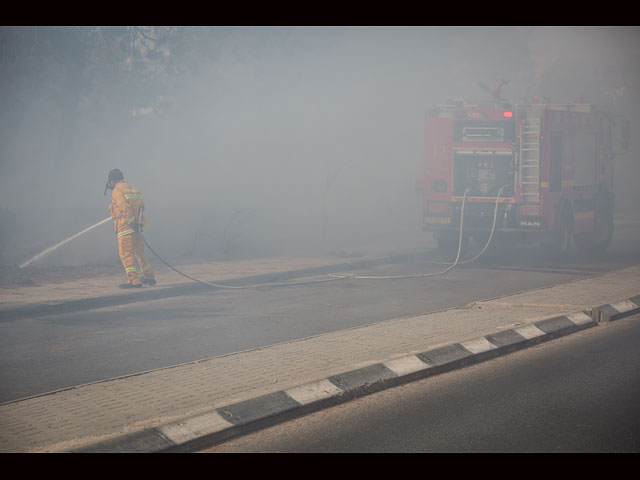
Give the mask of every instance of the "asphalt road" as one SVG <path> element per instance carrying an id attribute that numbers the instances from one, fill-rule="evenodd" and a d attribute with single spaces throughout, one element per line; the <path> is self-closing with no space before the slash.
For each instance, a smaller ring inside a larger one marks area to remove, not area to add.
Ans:
<path id="1" fill-rule="evenodd" d="M 206 294 L 172 298 L 76 313 L 1 322 L 0 330 L 0 403 L 68 387 L 278 343 L 404 316 L 430 312 L 582 278 L 640 262 L 640 229 L 635 227 L 618 231 L 611 248 L 603 258 L 593 258 L 574 253 L 565 259 L 544 255 L 536 249 L 492 250 L 474 263 L 457 267 L 445 275 L 401 280 L 346 280 L 305 286 L 216 291 Z M 359 273 L 371 275 L 404 275 L 441 272 L 445 267 L 434 262 L 443 260 L 434 252 L 433 257 L 420 262 L 379 266 Z"/>
<path id="2" fill-rule="evenodd" d="M 209 453 L 301 452 L 366 453 L 411 452 L 640 452 L 640 314 L 483 363 L 374 394 L 218 445 L 205 451 Z"/>

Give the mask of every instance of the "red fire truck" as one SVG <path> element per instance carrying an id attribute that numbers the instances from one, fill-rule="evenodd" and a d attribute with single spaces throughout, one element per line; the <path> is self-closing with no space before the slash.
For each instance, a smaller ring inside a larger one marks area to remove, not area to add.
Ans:
<path id="1" fill-rule="evenodd" d="M 516 106 L 497 98 L 489 102 L 468 102 L 459 98 L 427 110 L 425 120 L 425 147 L 424 176 L 418 179 L 418 187 L 423 195 L 423 230 L 432 232 L 440 248 L 458 251 L 459 241 L 464 250 L 470 237 L 482 244 L 491 238 L 512 236 L 514 241 L 543 241 L 565 252 L 571 245 L 595 251 L 604 251 L 612 240 L 614 199 L 613 178 L 615 156 L 627 152 L 629 127 L 624 118 L 606 113 L 589 104 L 524 103 Z"/>

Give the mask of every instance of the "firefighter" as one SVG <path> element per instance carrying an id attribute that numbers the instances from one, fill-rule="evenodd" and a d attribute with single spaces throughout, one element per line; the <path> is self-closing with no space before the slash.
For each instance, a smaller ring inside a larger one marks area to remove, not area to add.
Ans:
<path id="1" fill-rule="evenodd" d="M 109 172 L 106 188 L 112 190 L 112 202 L 109 206 L 109 211 L 114 221 L 114 230 L 117 236 L 120 257 L 128 279 L 128 283 L 120 284 L 119 287 L 124 289 L 135 288 L 141 288 L 143 283 L 151 286 L 156 284 L 154 272 L 144 252 L 144 240 L 141 232 L 148 226 L 144 214 L 144 204 L 140 192 L 137 188 L 125 183 L 123 174 L 118 168 Z M 143 276 L 139 275 L 135 260 L 139 265 Z"/>

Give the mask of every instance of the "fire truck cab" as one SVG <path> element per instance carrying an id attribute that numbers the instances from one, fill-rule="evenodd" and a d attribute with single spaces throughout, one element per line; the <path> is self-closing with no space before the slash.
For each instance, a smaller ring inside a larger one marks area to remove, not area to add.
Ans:
<path id="1" fill-rule="evenodd" d="M 425 113 L 424 175 L 418 179 L 417 185 L 423 196 L 423 230 L 432 232 L 439 246 L 445 249 L 458 246 L 460 236 L 465 247 L 470 236 L 483 243 L 491 235 L 502 236 L 511 235 L 514 241 L 540 240 L 566 252 L 573 243 L 580 248 L 604 251 L 612 240 L 614 199 L 613 180 L 615 156 L 626 152 L 628 145 L 628 121 L 599 110 L 590 104 L 525 103 L 513 106 L 507 101 L 475 102 L 455 99 L 443 105 L 436 105 Z M 614 134 L 617 127 L 622 127 L 622 146 L 616 152 Z M 461 213 L 464 209 L 464 215 L 461 234 Z"/>

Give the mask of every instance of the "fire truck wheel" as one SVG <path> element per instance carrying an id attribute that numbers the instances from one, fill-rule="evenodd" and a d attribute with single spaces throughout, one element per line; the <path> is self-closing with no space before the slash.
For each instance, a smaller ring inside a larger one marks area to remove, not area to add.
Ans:
<path id="1" fill-rule="evenodd" d="M 576 239 L 580 250 L 588 254 L 597 255 L 602 254 L 608 247 L 612 240 L 614 229 L 613 209 L 611 204 L 604 201 L 598 203 L 595 215 L 595 228 L 594 232 L 583 234 L 580 239 Z"/>
<path id="2" fill-rule="evenodd" d="M 565 203 L 559 213 L 555 238 L 555 245 L 557 250 L 563 253 L 569 252 L 571 245 L 573 234 L 573 214 L 569 205 Z"/>
<path id="3" fill-rule="evenodd" d="M 608 213 L 596 217 L 596 227 L 594 247 L 596 253 L 600 253 L 604 252 L 612 241 L 614 226 L 613 213 Z"/>

